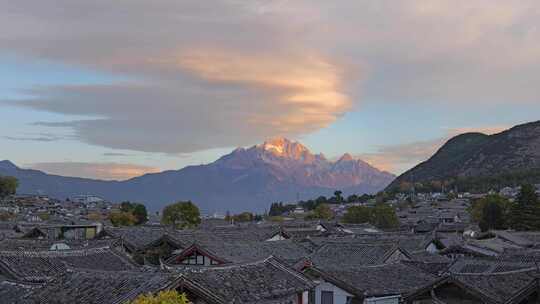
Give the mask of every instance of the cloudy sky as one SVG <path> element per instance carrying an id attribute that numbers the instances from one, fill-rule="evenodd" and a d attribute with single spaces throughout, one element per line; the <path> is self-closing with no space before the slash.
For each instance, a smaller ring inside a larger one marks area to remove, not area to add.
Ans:
<path id="1" fill-rule="evenodd" d="M 367 0 L 363 1 L 265 0 L 151 0 L 54 0 L 0 0 L 0 158 L 13 160 L 18 165 L 60 174 L 111 179 L 123 179 L 140 174 L 210 162 L 233 148 L 259 143 L 270 137 L 283 136 L 301 141 L 313 151 L 333 157 L 348 151 L 390 172 L 399 173 L 425 159 L 452 135 L 470 131 L 494 133 L 516 124 L 540 119 L 540 3 L 536 0 Z"/>

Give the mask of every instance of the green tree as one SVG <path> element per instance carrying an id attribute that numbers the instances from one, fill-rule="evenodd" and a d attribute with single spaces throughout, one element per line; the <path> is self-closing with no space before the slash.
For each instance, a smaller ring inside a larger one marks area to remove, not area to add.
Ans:
<path id="1" fill-rule="evenodd" d="M 337 203 L 341 203 L 343 202 L 342 191 L 338 190 L 337 189 L 334 193 L 335 199 Z"/>
<path id="2" fill-rule="evenodd" d="M 3 176 L 5 177 L 0 176 L 0 199 L 10 195 L 14 195 L 19 185 L 18 181 L 15 177 L 7 176 Z"/>
<path id="3" fill-rule="evenodd" d="M 354 194 L 347 196 L 347 202 L 350 203 L 354 203 L 359 201 L 359 199 L 358 195 Z"/>
<path id="4" fill-rule="evenodd" d="M 444 182 L 442 182 L 437 180 L 433 180 L 435 181 L 431 181 L 429 185 L 433 193 L 434 192 L 443 192 L 443 188 Z"/>
<path id="5" fill-rule="evenodd" d="M 248 212 L 242 212 L 242 213 L 235 215 L 226 215 L 225 220 L 230 222 L 232 220 L 236 222 L 250 222 L 254 220 L 254 216 L 252 213 Z"/>
<path id="6" fill-rule="evenodd" d="M 138 296 L 135 300 L 130 303 L 133 304 L 190 304 L 185 294 L 181 294 L 174 290 L 170 290 L 166 291 L 162 291 L 155 295 L 150 294 Z"/>
<path id="7" fill-rule="evenodd" d="M 367 202 L 371 199 L 375 198 L 375 196 L 374 195 L 364 194 L 363 195 L 359 197 L 359 201 L 362 203 L 366 203 Z"/>
<path id="8" fill-rule="evenodd" d="M 363 223 L 367 223 L 371 221 L 372 215 L 371 208 L 364 206 L 352 206 L 347 209 L 347 210 L 343 217 L 343 222 L 348 223 L 357 223 L 355 224 Z"/>
<path id="9" fill-rule="evenodd" d="M 276 202 L 271 204 L 270 210 L 268 215 L 271 216 L 280 216 L 287 212 L 289 212 L 295 209 L 296 205 L 297 204 L 288 204 L 284 205 L 283 202 Z"/>
<path id="10" fill-rule="evenodd" d="M 318 206 L 322 204 L 326 204 L 328 203 L 328 199 L 324 196 L 319 196 L 315 201 L 315 205 L 314 209 Z"/>
<path id="11" fill-rule="evenodd" d="M 136 204 L 132 211 L 132 213 L 137 219 L 137 224 L 142 224 L 146 222 L 147 222 L 148 218 L 147 210 L 144 204 Z"/>
<path id="12" fill-rule="evenodd" d="M 120 210 L 124 212 L 130 212 L 132 208 L 132 203 L 128 201 L 125 201 L 120 204 Z"/>
<path id="13" fill-rule="evenodd" d="M 50 219 L 50 214 L 46 212 L 39 212 L 41 213 L 37 213 L 37 215 L 42 221 L 46 221 Z"/>
<path id="14" fill-rule="evenodd" d="M 116 213 L 112 213 L 109 215 L 109 219 L 113 225 L 117 227 L 122 226 L 132 226 L 136 224 L 137 220 L 137 219 L 132 213 L 128 212 L 114 212 Z"/>
<path id="15" fill-rule="evenodd" d="M 504 223 L 503 210 L 500 205 L 494 202 L 489 202 L 484 206 L 483 211 L 483 216 L 481 221 L 479 225 L 482 231 L 486 231 L 492 229 L 501 229 L 504 227 Z"/>
<path id="16" fill-rule="evenodd" d="M 382 191 L 378 193 L 377 193 L 375 197 L 375 199 L 377 203 L 383 203 L 387 201 L 390 197 L 391 196 L 387 193 Z"/>
<path id="17" fill-rule="evenodd" d="M 399 191 L 403 193 L 407 193 L 412 191 L 413 189 L 413 184 L 409 182 L 405 181 L 402 181 L 399 185 Z"/>
<path id="18" fill-rule="evenodd" d="M 103 220 L 104 218 L 101 213 L 97 212 L 91 212 L 87 214 L 87 219 L 91 221 L 95 221 L 97 222 Z"/>
<path id="19" fill-rule="evenodd" d="M 315 209 L 318 204 L 315 200 L 306 200 L 308 201 L 303 201 L 298 204 L 306 210 L 310 211 Z"/>
<path id="20" fill-rule="evenodd" d="M 333 218 L 334 217 L 334 213 L 333 212 L 330 208 L 328 204 L 320 204 L 314 209 L 312 214 L 307 218 L 310 219 L 320 219 L 329 220 Z"/>
<path id="21" fill-rule="evenodd" d="M 399 227 L 399 221 L 395 211 L 392 207 L 387 204 L 377 204 L 372 210 L 372 224 L 377 227 L 383 229 L 391 229 Z"/>
<path id="22" fill-rule="evenodd" d="M 162 219 L 162 223 L 168 225 L 173 225 L 179 228 L 193 228 L 198 226 L 201 221 L 199 208 L 195 204 L 190 201 L 181 201 L 168 206 L 164 208 Z"/>
<path id="23" fill-rule="evenodd" d="M 276 203 L 272 203 L 269 212 L 269 216 L 279 216 L 283 214 L 284 212 L 283 207 L 283 203 L 281 202 L 274 202 Z"/>
<path id="24" fill-rule="evenodd" d="M 253 217 L 254 217 L 252 213 L 248 212 L 242 212 L 236 216 L 236 221 L 241 222 L 249 222 L 253 221 Z"/>
<path id="25" fill-rule="evenodd" d="M 536 189 L 534 185 L 530 184 L 525 184 L 521 186 L 521 189 L 519 194 L 517 198 L 517 202 L 521 204 L 527 204 L 534 205 L 538 204 L 538 197 L 536 193 Z"/>
<path id="26" fill-rule="evenodd" d="M 517 199 L 511 207 L 510 214 L 510 226 L 516 230 L 540 230 L 540 204 L 537 196 L 535 187 L 530 184 L 523 184 Z"/>
<path id="27" fill-rule="evenodd" d="M 146 222 L 148 218 L 147 210 L 144 204 L 138 203 L 132 203 L 128 201 L 126 201 L 121 203 L 120 210 L 123 212 L 127 212 L 133 214 L 137 220 L 135 224 L 138 225 L 142 224 Z"/>
<path id="28" fill-rule="evenodd" d="M 481 229 L 484 231 L 491 229 L 503 229 L 506 227 L 508 214 L 510 210 L 510 202 L 505 198 L 499 195 L 493 194 L 495 195 L 489 195 L 481 199 L 474 202 L 470 211 L 471 216 L 473 220 L 479 223 Z"/>

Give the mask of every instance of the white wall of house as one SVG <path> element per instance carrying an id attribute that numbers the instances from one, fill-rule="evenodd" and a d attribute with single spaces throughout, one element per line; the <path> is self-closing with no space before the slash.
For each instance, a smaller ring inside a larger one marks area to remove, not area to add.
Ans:
<path id="1" fill-rule="evenodd" d="M 328 229 L 324 228 L 324 226 L 320 224 L 319 223 L 316 227 L 316 230 L 324 232 L 328 231 L 326 230 Z"/>
<path id="2" fill-rule="evenodd" d="M 389 263 L 401 261 L 405 260 L 409 260 L 409 259 L 402 251 L 398 249 L 392 255 L 386 259 L 385 263 Z"/>
<path id="3" fill-rule="evenodd" d="M 281 241 L 287 239 L 280 233 L 278 233 L 276 234 L 270 238 L 265 241 Z"/>
<path id="4" fill-rule="evenodd" d="M 430 253 L 437 253 L 438 251 L 437 246 L 432 242 L 426 247 L 426 251 Z"/>
<path id="5" fill-rule="evenodd" d="M 328 282 L 322 281 L 321 282 L 315 289 L 315 304 L 321 304 L 322 302 L 321 295 L 323 290 L 324 291 L 329 291 L 333 292 L 334 298 L 334 304 L 347 304 L 347 297 L 351 297 L 354 296 L 350 294 L 336 286 Z"/>
<path id="6" fill-rule="evenodd" d="M 302 298 L 302 303 L 298 303 L 301 304 L 309 304 L 309 293 L 310 292 L 306 291 L 304 293 L 303 291 Z"/>
<path id="7" fill-rule="evenodd" d="M 395 296 L 379 297 L 367 298 L 364 300 L 364 304 L 399 304 L 400 298 L 399 294 Z"/>

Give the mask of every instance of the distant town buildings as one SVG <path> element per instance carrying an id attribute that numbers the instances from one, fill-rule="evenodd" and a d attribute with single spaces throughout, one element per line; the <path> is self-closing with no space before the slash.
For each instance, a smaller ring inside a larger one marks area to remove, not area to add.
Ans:
<path id="1" fill-rule="evenodd" d="M 79 195 L 71 198 L 71 201 L 78 203 L 85 204 L 85 205 L 92 204 L 100 203 L 105 202 L 105 200 L 97 196 L 93 195 Z"/>
<path id="2" fill-rule="evenodd" d="M 232 222 L 219 215 L 205 216 L 198 228 L 181 230 L 160 224 L 160 214 L 151 212 L 145 225 L 114 228 L 107 219 L 109 214 L 118 212 L 118 206 L 89 196 L 62 201 L 40 196 L 12 197 L 0 203 L 0 212 L 11 215 L 0 221 L 0 292 L 4 303 L 127 303 L 139 295 L 169 289 L 185 293 L 192 303 L 342 304 L 361 303 L 534 303 L 539 294 L 540 231 L 521 232 L 493 230 L 482 232 L 472 220 L 469 212 L 473 199 L 486 196 L 463 193 L 448 195 L 432 193 L 417 193 L 412 200 L 406 193 L 386 200 L 395 207 L 399 223 L 398 228 L 385 230 L 368 223 L 350 224 L 340 221 L 341 216 L 352 206 L 374 206 L 376 201 L 332 204 L 330 209 L 338 216 L 333 220 L 306 219 L 311 212 L 300 206 L 291 209 L 276 222 L 266 219 L 244 223 Z M 499 195 L 515 199 L 515 188 L 502 188 Z"/>

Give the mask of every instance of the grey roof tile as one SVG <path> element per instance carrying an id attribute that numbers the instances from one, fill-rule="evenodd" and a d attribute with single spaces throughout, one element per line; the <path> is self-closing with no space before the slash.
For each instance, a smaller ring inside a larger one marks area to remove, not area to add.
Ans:
<path id="1" fill-rule="evenodd" d="M 73 250 L 53 251 L 0 251 L 0 271 L 6 275 L 18 280 L 28 282 L 40 282 L 47 281 L 56 276 L 63 274 L 69 268 L 78 268 L 116 271 L 137 269 L 137 267 L 121 253 L 115 251 L 108 247 L 97 248 Z"/>
<path id="2" fill-rule="evenodd" d="M 234 303 L 238 304 L 251 303 L 286 303 L 285 299 L 290 299 L 300 293 L 308 290 L 314 287 L 314 283 L 302 274 L 286 266 L 281 262 L 272 257 L 260 261 L 249 263 L 187 271 L 182 272 L 188 283 L 195 284 L 205 289 L 210 292 L 217 298 L 219 303 Z"/>
<path id="3" fill-rule="evenodd" d="M 137 297 L 138 295 L 161 290 L 173 285 L 177 281 L 178 277 L 167 273 L 119 271 L 114 272 L 110 271 L 94 271 L 88 270 L 82 271 L 78 270 L 76 271 L 69 271 L 48 284 L 30 294 L 27 300 L 31 303 L 45 303 L 68 304 L 76 303 L 87 304 L 116 304 L 125 303 Z"/>
<path id="4" fill-rule="evenodd" d="M 440 278 L 427 272 L 421 271 L 414 267 L 403 263 L 392 263 L 383 265 L 373 266 L 333 268 L 321 268 L 323 272 L 353 287 L 367 297 L 373 296 L 398 295 L 406 295 L 431 284 Z"/>

